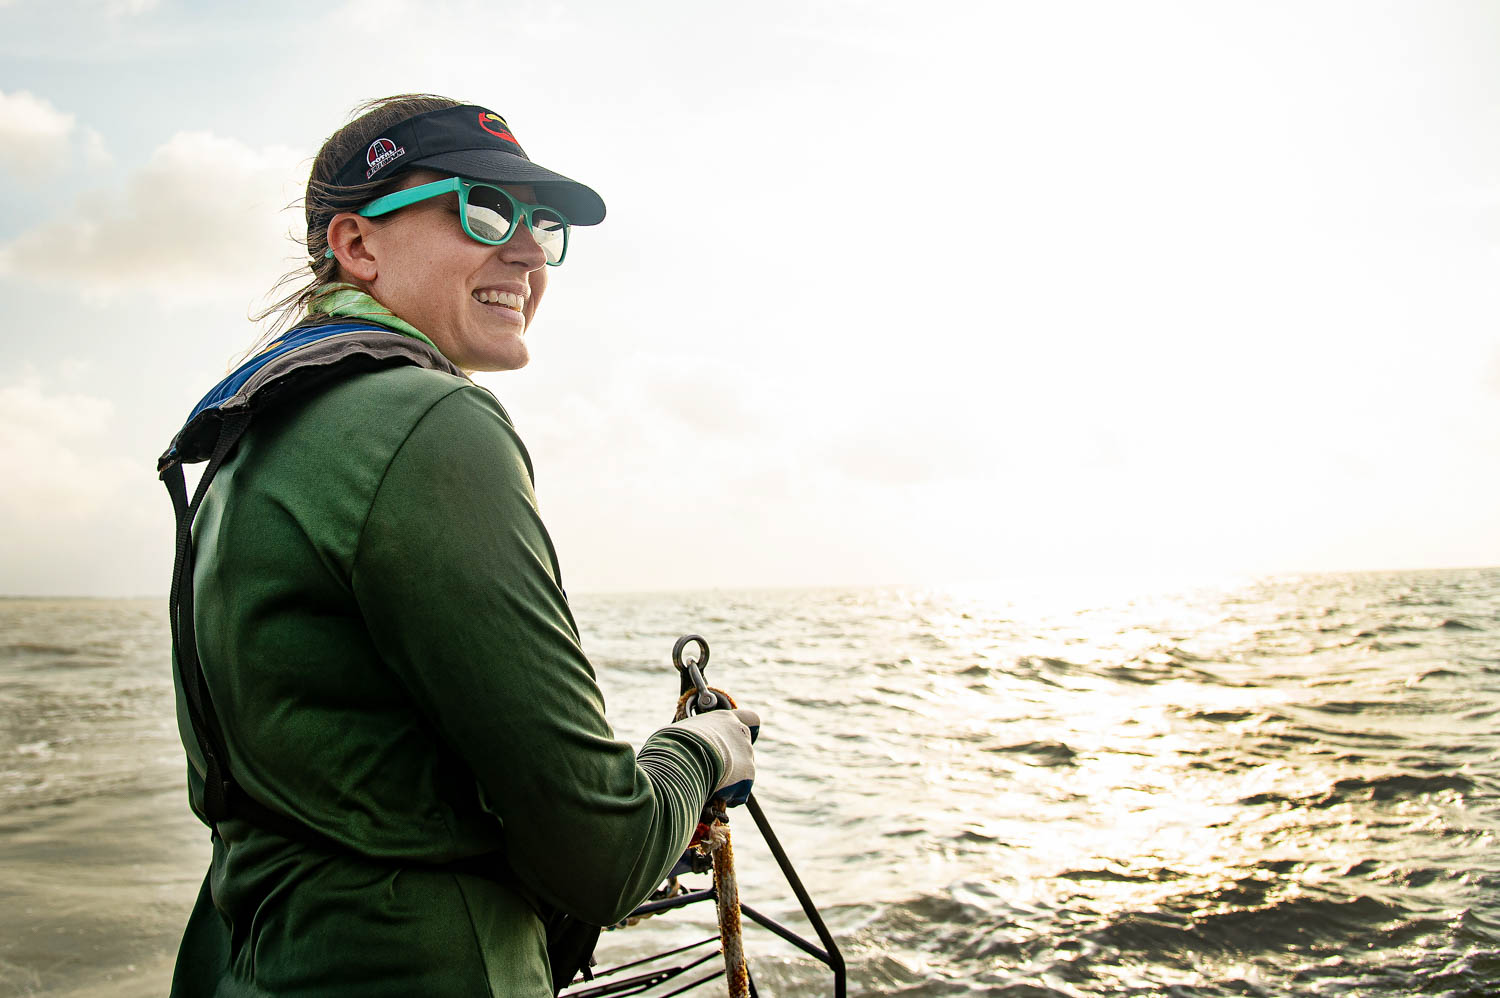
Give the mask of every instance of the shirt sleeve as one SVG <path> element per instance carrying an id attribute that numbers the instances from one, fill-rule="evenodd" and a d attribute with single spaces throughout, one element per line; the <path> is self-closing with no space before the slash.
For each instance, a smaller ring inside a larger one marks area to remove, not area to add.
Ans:
<path id="1" fill-rule="evenodd" d="M 502 824 L 508 856 L 518 876 L 545 901 L 596 925 L 617 922 L 655 887 L 685 848 L 722 764 L 706 743 L 683 731 L 653 734 L 639 754 L 613 736 L 593 670 L 584 654 L 561 586 L 553 547 L 538 515 L 526 452 L 496 401 L 481 387 L 465 387 L 447 395 L 426 412 L 394 455 L 373 500 L 356 552 L 351 582 L 377 650 L 410 691 L 418 709 L 450 747 L 472 767 L 486 806 Z"/>

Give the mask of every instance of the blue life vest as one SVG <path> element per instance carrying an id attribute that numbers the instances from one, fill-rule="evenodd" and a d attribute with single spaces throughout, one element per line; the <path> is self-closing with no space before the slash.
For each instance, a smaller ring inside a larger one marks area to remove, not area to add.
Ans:
<path id="1" fill-rule="evenodd" d="M 196 404 L 184 425 L 158 463 L 158 472 L 164 472 L 171 463 L 191 464 L 209 459 L 225 418 L 241 411 L 256 411 L 293 390 L 299 395 L 321 381 L 383 366 L 410 364 L 462 376 L 462 372 L 425 342 L 375 324 L 328 321 L 296 327 L 225 377 Z"/>
<path id="2" fill-rule="evenodd" d="M 378 325 L 332 321 L 317 321 L 298 327 L 244 363 L 204 396 L 158 461 L 158 473 L 171 495 L 176 519 L 176 551 L 169 606 L 175 661 L 191 724 L 205 762 L 203 816 L 212 828 L 229 816 L 240 817 L 294 839 L 306 841 L 313 832 L 259 803 L 237 787 L 229 771 L 223 731 L 208 695 L 197 650 L 193 616 L 193 521 L 217 470 L 258 413 L 274 406 L 283 406 L 332 380 L 383 367 L 409 364 L 462 376 L 462 372 L 427 343 Z M 190 502 L 187 496 L 183 464 L 209 462 Z"/>

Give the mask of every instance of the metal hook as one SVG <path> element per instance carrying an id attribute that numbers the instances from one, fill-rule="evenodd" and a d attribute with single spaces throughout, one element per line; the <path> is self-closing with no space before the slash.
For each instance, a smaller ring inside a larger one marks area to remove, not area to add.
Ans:
<path id="1" fill-rule="evenodd" d="M 697 695 L 689 705 L 697 708 L 696 712 L 711 710 L 719 706 L 719 697 L 709 689 L 703 674 L 710 657 L 709 645 L 704 638 L 694 633 L 681 636 L 675 643 L 672 652 L 672 661 L 682 677 L 680 692 L 684 694 L 696 689 Z M 684 660 L 683 653 L 690 644 L 697 644 L 701 650 L 701 657 Z"/>

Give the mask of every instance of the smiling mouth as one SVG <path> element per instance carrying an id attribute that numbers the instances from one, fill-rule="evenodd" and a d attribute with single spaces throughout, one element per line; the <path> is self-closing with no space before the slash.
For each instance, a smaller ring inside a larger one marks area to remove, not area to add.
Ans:
<path id="1" fill-rule="evenodd" d="M 525 299 L 522 295 L 490 289 L 483 289 L 472 292 L 472 297 L 477 301 L 483 304 L 496 306 L 516 311 L 522 311 Z"/>

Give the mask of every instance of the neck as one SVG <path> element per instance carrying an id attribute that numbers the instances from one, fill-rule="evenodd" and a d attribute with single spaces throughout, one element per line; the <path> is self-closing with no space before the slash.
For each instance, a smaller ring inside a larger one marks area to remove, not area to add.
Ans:
<path id="1" fill-rule="evenodd" d="M 419 340 L 437 350 L 436 346 L 430 338 L 382 305 L 366 291 L 356 285 L 344 282 L 333 282 L 319 287 L 309 306 L 309 314 L 315 314 L 364 319 Z"/>

